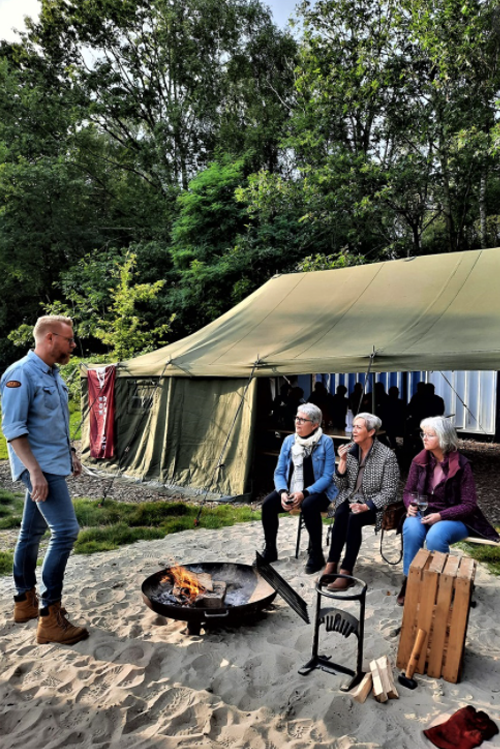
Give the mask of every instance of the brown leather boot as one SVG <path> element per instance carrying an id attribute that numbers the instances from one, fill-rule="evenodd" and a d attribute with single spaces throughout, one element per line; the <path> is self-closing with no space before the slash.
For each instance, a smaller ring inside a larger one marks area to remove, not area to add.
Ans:
<path id="1" fill-rule="evenodd" d="M 354 581 L 344 578 L 338 577 L 334 582 L 330 583 L 327 587 L 328 590 L 337 591 L 341 591 L 346 590 L 354 585 Z M 352 572 L 341 568 L 339 572 L 340 575 L 344 575 L 351 576 Z"/>
<path id="2" fill-rule="evenodd" d="M 38 644 L 57 643 L 70 645 L 85 639 L 89 636 L 89 632 L 85 628 L 74 626 L 66 617 L 66 611 L 61 605 L 61 601 L 40 609 L 40 615 L 38 624 L 36 640 Z"/>
<path id="3" fill-rule="evenodd" d="M 323 575 L 336 574 L 337 572 L 338 563 L 336 562 L 328 562 L 323 572 Z"/>
<path id="4" fill-rule="evenodd" d="M 14 602 L 15 602 L 13 618 L 15 623 L 24 623 L 30 620 L 38 618 L 39 614 L 39 610 L 38 599 L 35 587 L 21 594 L 14 596 Z"/>

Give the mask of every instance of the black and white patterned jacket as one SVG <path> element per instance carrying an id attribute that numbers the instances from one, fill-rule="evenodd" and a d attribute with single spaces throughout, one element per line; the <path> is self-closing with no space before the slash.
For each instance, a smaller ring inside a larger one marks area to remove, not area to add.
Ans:
<path id="1" fill-rule="evenodd" d="M 367 457 L 361 489 L 368 504 L 374 506 L 377 512 L 376 531 L 380 528 L 382 520 L 383 510 L 386 505 L 396 501 L 399 485 L 399 468 L 395 454 L 392 450 L 375 439 L 372 447 Z M 355 444 L 349 452 L 347 458 L 347 465 L 345 474 L 341 475 L 336 472 L 334 479 L 339 492 L 334 501 L 336 510 L 342 502 L 347 501 L 355 487 L 359 469 L 359 447 Z"/>

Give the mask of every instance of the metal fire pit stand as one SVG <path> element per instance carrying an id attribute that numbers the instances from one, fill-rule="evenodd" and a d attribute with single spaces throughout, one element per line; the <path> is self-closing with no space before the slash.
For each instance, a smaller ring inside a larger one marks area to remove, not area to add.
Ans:
<path id="1" fill-rule="evenodd" d="M 319 580 L 316 586 L 317 596 L 311 659 L 298 671 L 302 675 L 306 675 L 316 668 L 334 674 L 338 672 L 344 673 L 353 677 L 349 682 L 341 687 L 341 691 L 348 691 L 359 683 L 365 674 L 362 670 L 363 652 L 365 604 L 367 584 L 360 579 L 344 575 L 323 575 Z M 324 625 L 327 632 L 337 632 L 347 638 L 353 633 L 358 639 L 358 645 L 356 671 L 341 665 L 330 662 L 331 656 L 318 655 L 319 641 L 319 630 L 321 625 Z M 351 614 L 336 608 L 322 606 L 327 602 L 321 599 L 332 599 L 340 601 L 359 601 L 359 620 Z M 342 591 L 328 590 L 327 586 L 337 578 L 346 578 L 354 582 L 353 586 Z"/>

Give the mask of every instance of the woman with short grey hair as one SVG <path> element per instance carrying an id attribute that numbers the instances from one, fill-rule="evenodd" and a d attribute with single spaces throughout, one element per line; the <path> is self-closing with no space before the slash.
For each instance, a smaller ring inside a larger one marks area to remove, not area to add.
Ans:
<path id="1" fill-rule="evenodd" d="M 469 461 L 457 450 L 458 436 L 449 418 L 439 416 L 427 418 L 421 421 L 421 436 L 424 448 L 412 461 L 403 497 L 407 510 L 407 516 L 403 526 L 403 584 L 397 599 L 398 605 L 403 605 L 405 600 L 407 577 L 411 563 L 425 541 L 428 550 L 448 553 L 450 545 L 465 538 L 471 534 L 499 542 L 499 536 L 484 516 L 478 506 L 474 479 Z"/>
<path id="2" fill-rule="evenodd" d="M 275 490 L 265 498 L 262 507 L 262 520 L 265 539 L 264 560 L 271 563 L 278 559 L 277 538 L 279 523 L 278 515 L 286 511 L 301 510 L 303 519 L 309 535 L 309 556 L 305 569 L 308 575 L 323 569 L 324 563 L 322 548 L 322 523 L 321 512 L 326 511 L 337 492 L 333 482 L 333 475 L 335 464 L 335 456 L 331 438 L 323 434 L 321 427 L 322 413 L 319 407 L 311 403 L 306 403 L 299 406 L 295 420 L 295 433 L 286 437 L 282 445 L 274 477 Z"/>
<path id="3" fill-rule="evenodd" d="M 438 439 L 439 446 L 445 453 L 449 453 L 458 449 L 458 436 L 455 428 L 450 418 L 439 417 L 428 417 L 421 421 L 420 425 L 422 437 L 426 430 L 433 430 Z"/>
<path id="4" fill-rule="evenodd" d="M 317 405 L 308 402 L 301 405 L 299 410 L 304 414 L 310 418 L 313 423 L 316 427 L 320 425 L 322 421 L 323 417 L 321 409 Z"/>
<path id="5" fill-rule="evenodd" d="M 335 518 L 328 561 L 324 574 L 336 574 L 342 553 L 343 557 L 339 572 L 343 577 L 338 577 L 327 587 L 332 590 L 343 590 L 354 584 L 352 575 L 362 541 L 362 528 L 367 525 L 374 525 L 380 527 L 384 506 L 396 500 L 399 477 L 399 470 L 396 457 L 392 450 L 378 441 L 375 436 L 382 424 L 381 419 L 372 413 L 361 412 L 353 420 L 353 443 L 341 445 L 338 450 L 340 460 L 336 471 L 335 482 L 339 490 L 335 503 Z"/>

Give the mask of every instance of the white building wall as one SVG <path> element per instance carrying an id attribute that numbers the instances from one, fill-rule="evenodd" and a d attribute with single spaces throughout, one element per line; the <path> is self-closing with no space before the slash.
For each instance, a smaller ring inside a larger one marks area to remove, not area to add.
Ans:
<path id="1" fill-rule="evenodd" d="M 445 400 L 445 415 L 453 415 L 455 426 L 460 431 L 493 436 L 495 432 L 495 418 L 497 403 L 497 371 L 461 371 L 427 372 L 408 372 L 408 401 L 413 394 L 419 381 L 425 381 L 434 383 L 436 393 Z M 354 374 L 331 374 L 330 390 L 333 394 L 338 384 L 345 384 L 350 394 L 356 380 L 364 383 L 365 372 Z M 399 372 L 384 373 L 376 372 L 374 380 L 384 382 L 386 390 L 393 385 L 398 386 L 401 396 L 403 392 L 403 374 Z M 366 390 L 371 391 L 372 376 Z"/>

